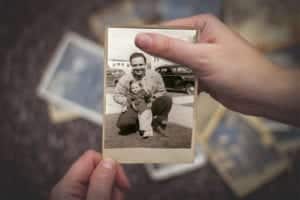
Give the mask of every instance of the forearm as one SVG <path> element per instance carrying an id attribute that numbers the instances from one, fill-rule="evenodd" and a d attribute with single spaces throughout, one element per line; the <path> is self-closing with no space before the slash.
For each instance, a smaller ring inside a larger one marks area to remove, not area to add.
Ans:
<path id="1" fill-rule="evenodd" d="M 286 69 L 277 67 L 276 71 L 272 74 L 270 72 L 270 77 L 273 81 L 269 83 L 265 82 L 269 91 L 262 102 L 263 102 L 260 107 L 260 114 L 265 117 L 291 124 L 296 126 L 300 126 L 300 69 Z"/>
<path id="2" fill-rule="evenodd" d="M 115 102 L 123 106 L 127 106 L 128 104 L 127 97 L 123 95 L 119 94 L 114 94 L 113 98 Z"/>

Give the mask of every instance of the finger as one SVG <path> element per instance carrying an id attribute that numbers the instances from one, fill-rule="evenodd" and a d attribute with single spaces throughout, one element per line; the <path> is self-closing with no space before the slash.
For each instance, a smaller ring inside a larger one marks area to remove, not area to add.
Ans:
<path id="1" fill-rule="evenodd" d="M 112 196 L 112 200 L 123 200 L 124 198 L 124 194 L 123 193 L 119 188 L 115 187 L 114 186 Z"/>
<path id="2" fill-rule="evenodd" d="M 105 159 L 101 161 L 92 174 L 90 179 L 90 183 L 87 195 L 87 200 L 100 200 L 98 199 L 105 200 L 111 200 L 112 190 L 114 183 L 116 172 L 116 163 L 112 159 L 106 158 Z"/>
<path id="3" fill-rule="evenodd" d="M 130 183 L 127 176 L 126 175 L 124 170 L 122 166 L 118 163 L 117 165 L 116 178 L 116 182 L 119 188 L 127 190 L 131 188 Z"/>
<path id="4" fill-rule="evenodd" d="M 93 150 L 88 150 L 73 164 L 64 177 L 63 180 L 66 184 L 71 183 L 73 183 L 88 184 L 89 180 L 89 178 L 101 159 L 101 155 L 95 151 Z"/>
<path id="5" fill-rule="evenodd" d="M 204 25 L 208 23 L 212 23 L 212 21 L 218 21 L 216 16 L 209 14 L 199 14 L 201 15 L 197 15 L 189 17 L 177 19 L 169 21 L 163 22 L 162 25 L 171 26 L 185 26 L 194 28 L 198 28 L 203 26 Z"/>
<path id="6" fill-rule="evenodd" d="M 162 24 L 160 25 L 169 26 L 185 26 L 194 28 L 199 26 L 200 25 L 199 23 L 204 20 L 199 19 L 201 20 L 198 19 L 201 18 L 201 15 L 197 15 L 195 16 L 194 16 L 183 18 L 172 20 L 160 23 Z"/>
<path id="7" fill-rule="evenodd" d="M 203 14 L 199 15 L 196 15 L 191 17 L 178 19 L 162 23 L 162 25 L 173 27 L 188 27 L 197 29 L 200 32 L 198 40 L 200 42 L 206 42 L 211 43 L 216 41 L 216 38 L 221 38 L 225 30 L 227 29 L 225 25 L 215 16 L 210 14 Z"/>
<path id="8" fill-rule="evenodd" d="M 172 38 L 158 34 L 148 33 L 141 33 L 136 36 L 135 41 L 136 46 L 137 46 L 148 53 L 160 57 L 173 61 L 173 62 L 194 68 L 198 67 L 201 62 L 206 60 L 206 48 L 211 44 L 199 44 L 191 43 L 178 39 Z"/>

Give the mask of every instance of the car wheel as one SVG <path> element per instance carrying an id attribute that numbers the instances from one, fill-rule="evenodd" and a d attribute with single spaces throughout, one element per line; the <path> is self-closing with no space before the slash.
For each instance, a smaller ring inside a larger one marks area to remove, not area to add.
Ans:
<path id="1" fill-rule="evenodd" d="M 195 89 L 194 85 L 192 84 L 186 84 L 185 89 L 186 93 L 190 95 L 194 95 Z"/>

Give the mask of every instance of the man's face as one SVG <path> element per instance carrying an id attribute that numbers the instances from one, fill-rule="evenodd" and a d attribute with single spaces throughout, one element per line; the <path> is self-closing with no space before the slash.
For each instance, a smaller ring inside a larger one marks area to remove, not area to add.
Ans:
<path id="1" fill-rule="evenodd" d="M 135 77 L 139 79 L 143 78 L 145 74 L 146 68 L 146 64 L 143 57 L 136 57 L 131 60 L 132 72 Z"/>

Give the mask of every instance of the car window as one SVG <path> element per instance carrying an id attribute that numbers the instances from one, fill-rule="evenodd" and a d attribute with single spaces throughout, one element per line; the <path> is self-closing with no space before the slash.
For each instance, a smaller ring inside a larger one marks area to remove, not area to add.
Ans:
<path id="1" fill-rule="evenodd" d="M 169 68 L 170 73 L 174 73 L 172 74 L 176 73 L 177 69 L 176 71 L 176 67 L 171 67 L 173 68 Z"/>
<path id="2" fill-rule="evenodd" d="M 160 67 L 160 71 L 162 74 L 166 74 L 171 73 L 171 70 L 169 68 L 165 67 L 161 68 Z"/>
<path id="3" fill-rule="evenodd" d="M 177 70 L 178 73 L 189 74 L 193 73 L 192 72 L 192 70 L 186 67 L 178 67 Z"/>

